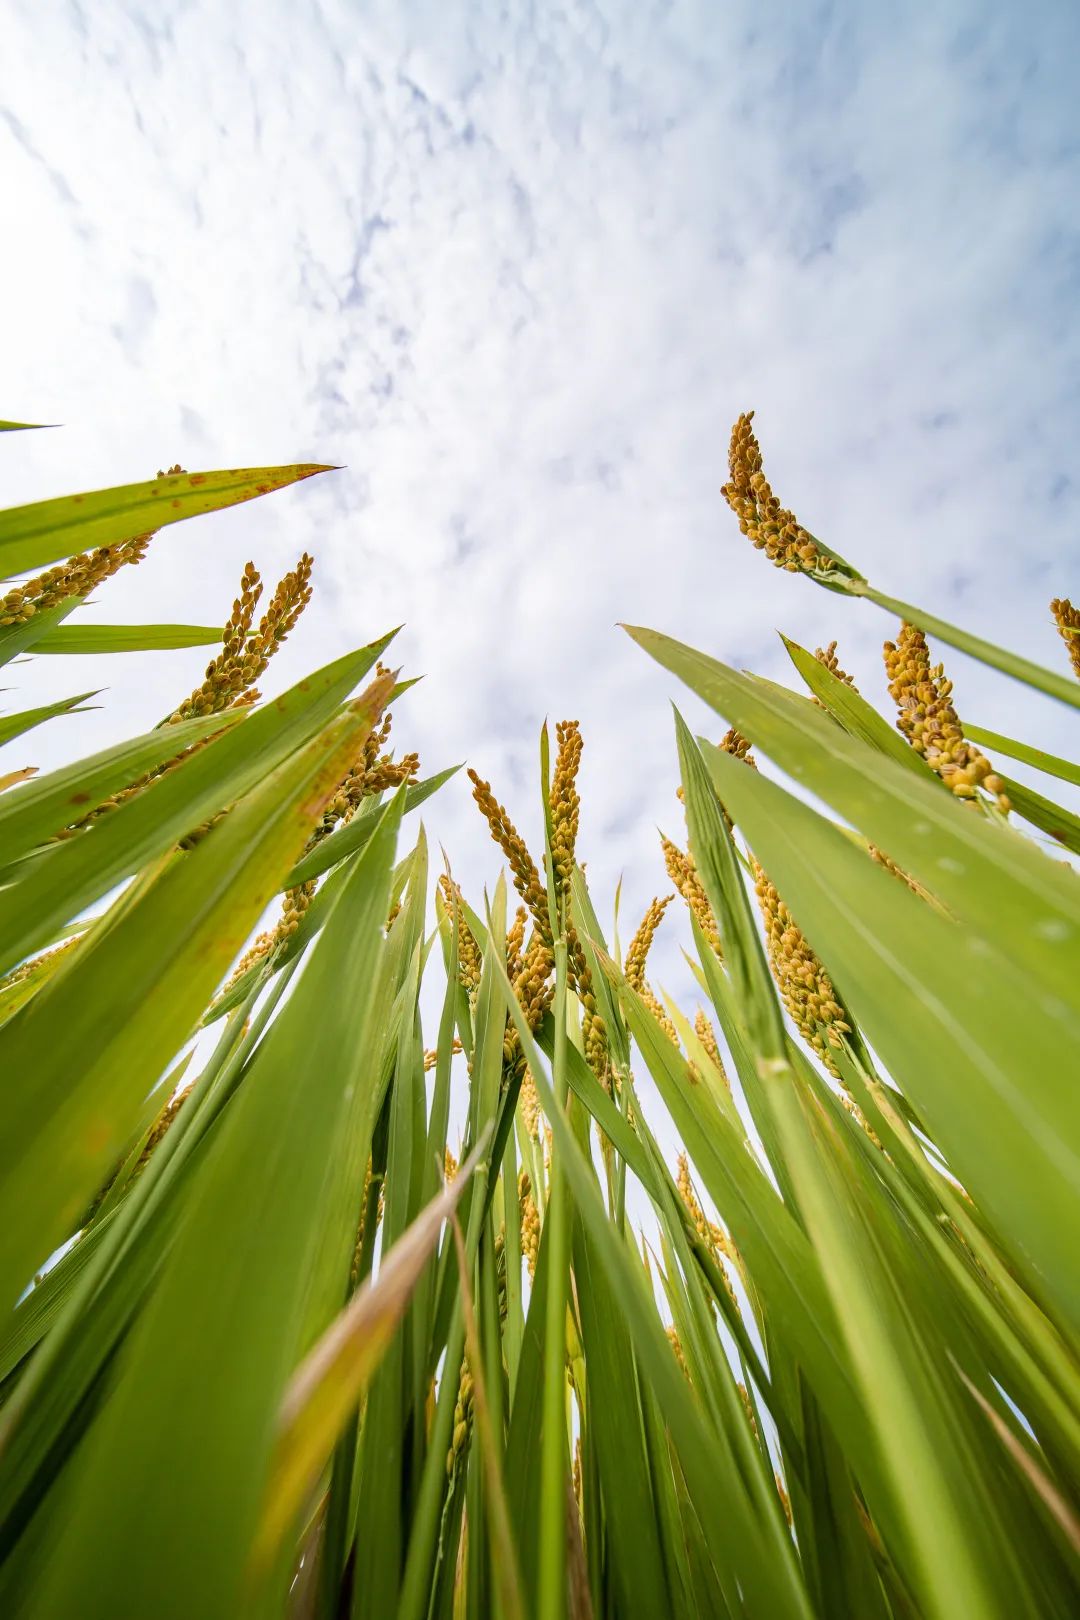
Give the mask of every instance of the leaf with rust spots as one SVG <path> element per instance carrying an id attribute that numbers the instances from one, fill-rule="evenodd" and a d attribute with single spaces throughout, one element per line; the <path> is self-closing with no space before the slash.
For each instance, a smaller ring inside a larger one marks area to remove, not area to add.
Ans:
<path id="1" fill-rule="evenodd" d="M 172 475 L 161 479 L 34 503 L 0 512 L 0 577 L 13 577 L 83 551 L 126 541 L 182 519 L 229 507 L 288 486 L 334 468 L 320 464 L 298 464 L 285 466 Z"/>

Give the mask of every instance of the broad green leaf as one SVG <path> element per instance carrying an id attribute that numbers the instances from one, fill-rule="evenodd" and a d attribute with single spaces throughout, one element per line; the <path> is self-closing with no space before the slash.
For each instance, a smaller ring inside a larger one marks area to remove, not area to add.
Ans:
<path id="1" fill-rule="evenodd" d="M 793 1559 L 785 1568 L 766 1556 L 761 1530 L 735 1481 L 727 1444 L 703 1414 L 674 1359 L 639 1264 L 633 1260 L 606 1217 L 591 1167 L 586 1161 L 550 1085 L 526 1021 L 515 1001 L 510 1010 L 554 1136 L 554 1152 L 562 1156 L 575 1204 L 629 1326 L 645 1377 L 662 1407 L 719 1576 L 729 1603 L 749 1616 L 810 1615 L 805 1591 L 797 1580 Z M 504 970 L 498 965 L 500 974 L 509 989 Z"/>
<path id="2" fill-rule="evenodd" d="M 0 803 L 0 862 L 7 865 L 64 829 L 68 824 L 194 744 L 249 717 L 242 709 L 215 716 L 201 716 L 133 738 L 40 777 Z"/>
<path id="3" fill-rule="evenodd" d="M 0 511 L 0 575 L 5 578 L 26 573 L 77 553 L 130 540 L 177 521 L 232 506 L 285 487 L 332 468 L 308 464 L 279 467 L 175 474 L 149 481 L 82 494 L 61 497 Z"/>
<path id="4" fill-rule="evenodd" d="M 799 695 L 741 675 L 711 658 L 655 632 L 637 629 L 630 632 L 640 645 L 771 756 L 804 790 L 816 794 L 941 900 L 951 915 L 974 925 L 995 950 L 1005 946 L 1012 969 L 1030 974 L 1032 995 L 1046 1002 L 1051 989 L 1061 1000 L 1061 1007 L 1045 1005 L 1045 1014 L 1052 1018 L 1080 1006 L 1080 887 L 1062 881 L 1062 867 L 1029 840 L 972 812 L 926 773 L 916 773 L 886 759 L 845 732 Z M 706 743 L 706 757 L 711 765 L 717 751 Z"/>
<path id="5" fill-rule="evenodd" d="M 256 1568 L 265 1568 L 316 1483 L 338 1435 L 382 1359 L 442 1229 L 457 1204 L 476 1165 L 480 1153 L 476 1149 L 454 1179 L 435 1196 L 391 1248 L 374 1282 L 369 1281 L 325 1332 L 293 1374 L 281 1400 L 262 1516 L 251 1558 Z"/>
<path id="6" fill-rule="evenodd" d="M 1080 818 L 1026 785 L 1002 775 L 1003 786 L 1014 812 L 1047 834 L 1064 847 L 1076 853 L 1080 853 Z"/>
<path id="7" fill-rule="evenodd" d="M 0 666 L 5 665 L 34 646 L 37 640 L 57 626 L 82 604 L 82 597 L 69 597 L 53 607 L 34 614 L 29 618 L 15 624 L 0 626 Z"/>
<path id="8" fill-rule="evenodd" d="M 298 863 L 288 877 L 286 887 L 301 884 L 319 876 L 348 856 L 363 848 L 368 840 L 380 814 L 380 806 L 376 803 L 359 810 L 350 821 L 323 840 Z M 407 788 L 405 804 L 406 813 L 422 804 L 462 767 L 454 766 Z"/>
<path id="9" fill-rule="evenodd" d="M 35 950 L 55 929 L 143 865 L 168 853 L 180 838 L 232 804 L 329 719 L 341 701 L 376 659 L 383 646 L 381 642 L 329 665 L 196 752 L 78 836 L 64 842 L 6 893 L 0 928 L 0 970 L 5 970 Z M 173 728 L 161 728 L 165 741 Z"/>
<path id="10" fill-rule="evenodd" d="M 838 829 L 769 780 L 711 747 L 706 755 L 718 791 L 816 952 L 829 968 L 871 1044 L 916 1105 L 959 1178 L 990 1213 L 1034 1291 L 1075 1323 L 1080 1321 L 1080 1289 L 1071 1236 L 1080 1184 L 1080 1122 L 1070 1081 L 1070 1053 L 1076 1049 L 1056 1006 L 1044 1005 L 1035 1017 L 1026 980 L 1007 952 L 975 927 L 946 918 L 865 857 Z"/>
<path id="11" fill-rule="evenodd" d="M 88 699 L 99 695 L 100 689 L 76 695 L 70 698 L 10 715 L 0 716 L 0 746 L 50 719 L 61 714 L 85 712 L 95 706 L 87 704 Z"/>
<path id="12" fill-rule="evenodd" d="M 69 655 L 76 654 L 103 654 L 178 649 L 216 644 L 222 641 L 222 627 L 179 624 L 135 625 L 113 625 L 81 622 L 73 625 L 64 624 L 48 632 L 34 643 L 33 651 L 37 654 Z"/>
<path id="13" fill-rule="evenodd" d="M 241 1613 L 283 1394 L 301 1349 L 301 1332 L 311 1302 L 312 1264 L 328 1240 L 323 1219 L 341 1204 L 340 1174 L 356 1151 L 355 1134 L 371 1130 L 378 1101 L 366 1053 L 378 1027 L 378 972 L 401 796 L 388 807 L 379 831 L 354 866 L 326 930 L 235 1098 L 157 1288 L 122 1356 L 116 1387 L 79 1460 L 74 1504 L 34 1607 L 41 1616 L 77 1612 L 88 1620 L 124 1612 L 211 1620 Z M 350 1225 L 334 1234 L 340 1260 L 338 1303 L 343 1296 L 355 1235 L 356 1185 Z M 324 1323 L 331 1321 L 336 1305 L 323 1301 Z M 311 819 L 322 805 L 308 796 Z M 169 1456 L 167 1470 L 152 1459 Z"/>
<path id="14" fill-rule="evenodd" d="M 86 945 L 0 1032 L 0 1070 L 21 1080 L 0 1097 L 0 1295 L 13 1302 L 37 1265 L 65 1238 L 137 1121 L 143 1099 L 193 1029 L 207 998 L 270 898 L 380 713 L 390 681 L 380 676 L 365 700 L 360 700 L 248 795 L 188 856 L 172 860 L 116 924 L 93 933 Z"/>

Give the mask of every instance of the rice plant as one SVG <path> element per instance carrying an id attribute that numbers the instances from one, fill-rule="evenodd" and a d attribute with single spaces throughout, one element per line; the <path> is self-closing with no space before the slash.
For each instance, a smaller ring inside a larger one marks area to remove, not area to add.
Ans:
<path id="1" fill-rule="evenodd" d="M 382 663 L 393 637 L 379 637 L 265 703 L 258 683 L 311 596 L 312 559 L 304 556 L 266 601 L 251 562 L 223 627 L 81 623 L 77 609 L 121 567 L 138 563 L 161 526 L 295 483 L 319 467 L 186 474 L 0 513 L 0 657 L 215 646 L 205 673 L 152 730 L 44 775 L 0 763 L 0 1594 L 0 1613 L 28 1617 L 446 1617 L 999 1617 L 1068 1615 L 1080 1599 L 1080 1269 L 1078 1253 L 1080 982 L 1080 821 L 1051 796 L 1080 766 L 966 722 L 936 645 L 959 646 L 1052 700 L 1077 705 L 1077 610 L 1055 600 L 1064 670 L 1047 672 L 876 591 L 772 494 L 749 416 L 734 430 L 727 497 L 745 534 L 777 564 L 892 614 L 884 653 L 895 717 L 867 704 L 836 651 L 789 643 L 791 687 L 746 674 L 653 630 L 627 627 L 640 647 L 717 713 L 717 743 L 676 720 L 672 764 L 686 826 L 656 849 L 656 895 L 623 952 L 590 893 L 578 844 L 581 728 L 570 720 L 540 738 L 541 842 L 531 850 L 491 784 L 471 769 L 478 838 L 493 837 L 490 887 L 466 896 L 450 867 L 434 873 L 416 810 L 449 776 L 392 747 L 390 711 L 412 683 Z M 679 931 L 698 994 L 682 1005 L 649 977 L 658 928 Z M 29 747 L 40 724 L 73 726 L 90 693 L 0 718 L 0 743 Z M 1045 774 L 1045 795 L 1004 774 L 1009 757 Z M 437 1028 L 422 1029 L 421 985 L 442 993 Z"/>

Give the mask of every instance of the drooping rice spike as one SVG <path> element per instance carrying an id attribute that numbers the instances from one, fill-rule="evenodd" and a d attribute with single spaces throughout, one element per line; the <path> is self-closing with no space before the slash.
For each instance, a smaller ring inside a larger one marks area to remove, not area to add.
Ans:
<path id="1" fill-rule="evenodd" d="M 155 535 L 151 532 L 120 543 L 77 555 L 9 590 L 0 600 L 0 627 L 22 623 L 72 597 L 87 597 L 102 583 L 126 565 L 138 565 Z"/>
<path id="2" fill-rule="evenodd" d="M 752 427 L 754 411 L 740 415 L 733 427 L 729 447 L 729 480 L 720 491 L 739 521 L 740 530 L 777 566 L 790 572 L 801 572 L 824 581 L 841 576 L 848 579 L 859 579 L 857 572 L 802 527 L 793 513 L 782 507 L 764 474 L 760 447 Z"/>

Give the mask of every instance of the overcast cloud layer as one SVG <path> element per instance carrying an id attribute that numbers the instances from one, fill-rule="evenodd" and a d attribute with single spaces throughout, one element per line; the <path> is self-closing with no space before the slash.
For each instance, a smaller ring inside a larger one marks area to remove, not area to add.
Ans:
<path id="1" fill-rule="evenodd" d="M 719 494 L 731 419 L 755 405 L 768 469 L 784 502 L 879 585 L 1060 668 L 1064 655 L 1046 612 L 1051 595 L 1080 592 L 1076 450 L 1080 420 L 1080 140 L 1075 89 L 1080 10 L 1072 1 L 992 4 L 581 4 L 99 3 L 5 0 L 0 28 L 0 314 L 4 328 L 1 415 L 66 423 L 64 430 L 0 443 L 2 504 L 142 478 L 178 459 L 188 469 L 315 459 L 346 467 L 265 502 L 162 532 L 145 564 L 110 583 L 97 610 L 103 619 L 223 619 L 249 554 L 271 582 L 307 547 L 317 555 L 317 595 L 266 688 L 404 621 L 394 658 L 427 678 L 397 709 L 397 738 L 432 770 L 468 757 L 536 837 L 537 732 L 543 717 L 579 716 L 585 732 L 582 847 L 603 917 L 622 870 L 628 928 L 664 882 L 654 827 L 680 829 L 669 707 L 677 687 L 614 628 L 619 619 L 662 628 L 731 662 L 786 679 L 778 626 L 811 647 L 834 636 L 863 689 L 879 695 L 885 616 L 773 571 L 742 539 Z M 151 725 L 200 679 L 199 651 L 126 660 L 43 660 L 23 671 L 31 701 L 111 682 L 109 710 L 34 734 L 35 763 Z M 1067 747 L 1069 720 L 944 650 L 971 720 Z M 460 777 L 424 813 L 474 894 L 497 865 Z"/>

